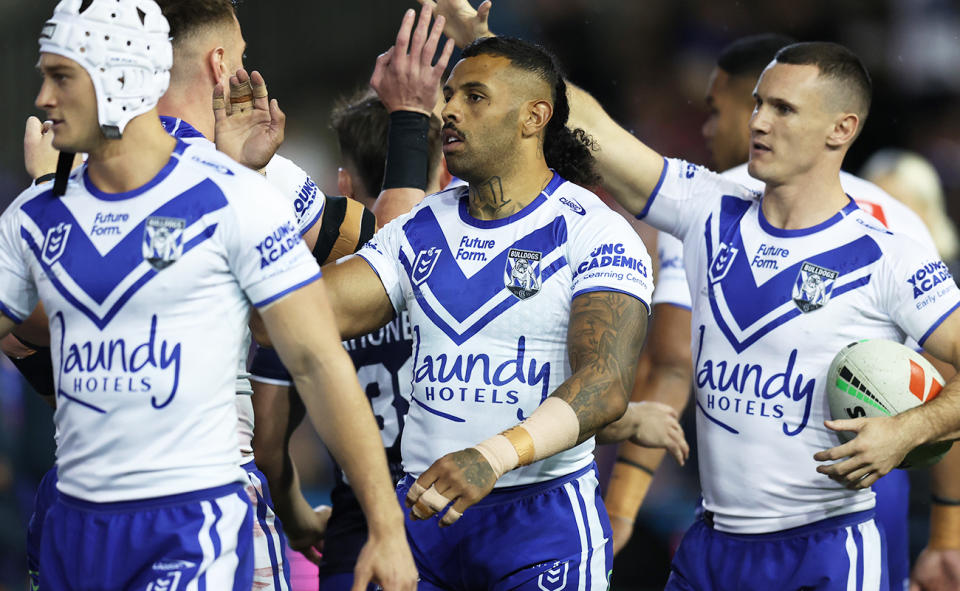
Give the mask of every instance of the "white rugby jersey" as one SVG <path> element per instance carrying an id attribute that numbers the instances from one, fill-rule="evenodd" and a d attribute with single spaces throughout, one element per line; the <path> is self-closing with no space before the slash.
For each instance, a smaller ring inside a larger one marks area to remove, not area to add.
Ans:
<path id="1" fill-rule="evenodd" d="M 502 220 L 484 221 L 473 218 L 468 211 L 468 187 L 457 187 L 426 198 L 410 212 L 387 224 L 359 253 L 378 274 L 398 314 L 408 309 L 413 339 L 412 396 L 401 439 L 404 470 L 417 476 L 443 455 L 469 447 L 512 426 L 532 414 L 548 395 L 571 375 L 567 349 L 567 334 L 572 298 L 591 291 L 614 291 L 628 294 L 648 304 L 651 293 L 650 261 L 640 239 L 624 219 L 610 210 L 593 194 L 555 175 L 543 192 L 524 209 Z M 571 449 L 508 473 L 497 481 L 499 487 L 541 482 L 574 472 L 592 462 L 592 438 Z"/>
<path id="2" fill-rule="evenodd" d="M 325 196 L 306 172 L 291 161 L 276 153 L 265 168 L 265 178 L 292 204 L 299 232 L 302 236 L 321 218 L 325 204 Z M 254 430 L 254 413 L 252 401 L 249 397 L 253 392 L 247 365 L 251 336 L 248 330 L 240 346 L 238 357 L 238 370 L 235 388 L 238 395 L 236 402 L 238 417 L 237 435 L 241 453 L 244 462 L 250 461 L 253 456 L 252 442 Z M 208 139 L 199 131 L 184 120 L 167 116 L 160 116 L 161 124 L 169 134 L 189 144 L 200 144 L 216 150 L 215 144 Z"/>
<path id="3" fill-rule="evenodd" d="M 51 347 L 57 389 L 58 467 L 60 491 L 86 500 L 102 502 L 155 497 L 244 481 L 236 439 L 235 389 L 237 352 L 244 335 L 251 302 L 260 307 L 320 277 L 318 266 L 300 238 L 288 206 L 267 181 L 211 148 L 178 142 L 169 162 L 146 186 L 124 194 L 104 194 L 90 183 L 84 165 L 73 173 L 64 197 L 54 197 L 48 187 L 34 187 L 23 193 L 0 218 L 0 310 L 15 320 L 25 318 L 41 300 L 50 319 Z"/>
<path id="4" fill-rule="evenodd" d="M 700 474 L 705 508 L 714 512 L 717 529 L 743 534 L 776 531 L 872 507 L 875 497 L 870 490 L 852 491 L 816 472 L 815 452 L 839 445 L 838 437 L 822 425 L 830 415 L 825 393 L 826 374 L 833 357 L 844 346 L 859 339 L 879 337 L 902 342 L 905 333 L 921 343 L 960 302 L 960 293 L 937 254 L 906 236 L 890 232 L 852 201 L 831 219 L 808 229 L 785 230 L 772 227 L 762 215 L 760 195 L 715 173 L 680 160 L 667 160 L 661 182 L 642 214 L 650 224 L 683 240 L 685 267 L 693 296 L 692 327 Z"/>
<path id="5" fill-rule="evenodd" d="M 935 250 L 933 239 L 921 218 L 908 207 L 874 184 L 849 173 L 841 171 L 840 180 L 844 191 L 855 200 L 860 207 L 894 232 L 901 233 L 930 248 Z M 690 294 L 682 264 L 676 264 L 683 259 L 681 241 L 662 232 L 658 237 L 659 272 L 653 298 L 653 305 L 665 303 L 689 309 L 691 304 Z M 726 171 L 720 175 L 761 194 L 765 183 L 749 175 L 746 162 Z"/>

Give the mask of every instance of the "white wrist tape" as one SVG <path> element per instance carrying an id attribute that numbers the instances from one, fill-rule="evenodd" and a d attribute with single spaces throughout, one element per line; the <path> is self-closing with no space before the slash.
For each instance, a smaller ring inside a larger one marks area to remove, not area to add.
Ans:
<path id="1" fill-rule="evenodd" d="M 527 419 L 518 425 L 474 446 L 490 464 L 498 478 L 503 474 L 519 466 L 527 465 L 570 448 L 576 444 L 580 431 L 579 420 L 571 406 L 565 400 L 549 396 L 538 409 Z"/>

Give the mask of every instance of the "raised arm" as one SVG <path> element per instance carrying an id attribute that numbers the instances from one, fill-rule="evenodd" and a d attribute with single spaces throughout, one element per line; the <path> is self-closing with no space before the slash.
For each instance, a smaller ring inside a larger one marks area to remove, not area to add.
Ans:
<path id="1" fill-rule="evenodd" d="M 643 211 L 648 199 L 658 185 L 664 166 L 663 157 L 640 141 L 610 117 L 599 103 L 590 94 L 567 81 L 570 110 L 568 125 L 571 129 L 583 129 L 597 142 L 598 150 L 594 153 L 604 186 L 619 203 L 632 214 L 637 215 Z M 432 7 L 437 14 L 446 18 L 444 33 L 455 41 L 458 47 L 463 47 L 477 39 L 493 35 L 488 26 L 488 19 L 492 5 L 489 0 L 483 2 L 475 11 L 467 0 L 419 0 L 422 5 Z"/>
<path id="2" fill-rule="evenodd" d="M 378 429 L 366 398 L 361 390 L 348 355 L 341 345 L 323 281 L 316 281 L 289 294 L 260 311 L 272 341 L 285 366 L 292 375 L 314 426 L 354 487 L 370 528 L 370 533 L 355 570 L 355 589 L 363 589 L 371 577 L 386 588 L 412 590 L 416 583 L 416 571 L 405 538 L 402 515 L 396 502 Z"/>
<path id="3" fill-rule="evenodd" d="M 475 446 L 443 456 L 419 477 L 407 497 L 407 504 L 413 507 L 412 515 L 420 519 L 427 518 L 454 502 L 441 519 L 441 525 L 450 525 L 469 507 L 487 495 L 502 474 L 519 466 L 527 465 L 573 447 L 591 437 L 600 429 L 619 418 L 625 411 L 633 384 L 637 359 L 646 332 L 647 312 L 645 304 L 632 296 L 620 292 L 596 291 L 583 294 L 573 300 L 568 333 L 568 353 L 573 374 L 553 392 L 529 418 L 518 425 Z"/>

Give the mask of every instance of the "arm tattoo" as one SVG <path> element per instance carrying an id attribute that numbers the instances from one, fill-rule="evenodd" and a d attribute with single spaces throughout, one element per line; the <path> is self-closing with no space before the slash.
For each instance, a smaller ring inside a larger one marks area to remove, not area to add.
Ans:
<path id="1" fill-rule="evenodd" d="M 463 472 L 464 477 L 468 484 L 477 488 L 484 489 L 496 480 L 494 472 L 490 465 L 480 452 L 474 449 L 468 449 L 463 453 L 454 456 L 454 461 Z"/>
<path id="2" fill-rule="evenodd" d="M 645 305 L 634 297 L 622 293 L 598 291 L 580 295 L 572 303 L 568 334 L 568 351 L 573 375 L 552 393 L 569 403 L 580 419 L 580 442 L 588 438 L 609 423 L 617 419 L 629 400 L 633 387 L 636 367 L 647 326 L 647 313 Z"/>

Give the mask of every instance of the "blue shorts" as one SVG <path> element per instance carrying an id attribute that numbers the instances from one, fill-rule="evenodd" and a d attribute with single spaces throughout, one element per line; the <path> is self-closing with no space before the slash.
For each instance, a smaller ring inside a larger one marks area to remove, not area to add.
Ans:
<path id="1" fill-rule="evenodd" d="M 700 519 L 686 532 L 672 563 L 670 576 L 665 589 L 671 591 L 768 591 L 773 589 L 787 591 L 889 591 L 883 533 L 876 525 L 871 510 L 823 520 L 804 526 L 767 534 L 745 535 L 720 532 L 712 528 L 705 519 Z"/>
<path id="2" fill-rule="evenodd" d="M 468 509 L 457 522 L 445 529 L 438 526 L 439 515 L 424 521 L 406 521 L 408 537 L 421 578 L 420 591 L 439 589 L 457 591 L 521 589 L 535 591 L 556 591 L 563 589 L 607 590 L 613 561 L 611 529 L 598 487 L 595 464 L 563 477 L 537 484 L 497 489 Z M 402 503 L 414 478 L 407 475 L 398 486 L 398 497 Z"/>
<path id="3" fill-rule="evenodd" d="M 46 514 L 50 507 L 55 503 L 58 493 L 56 486 L 58 481 L 56 465 L 46 472 L 39 483 L 34 500 L 34 507 L 28 525 L 26 539 L 28 570 L 33 589 L 39 589 L 39 578 L 40 548 L 43 526 Z"/>
<path id="4" fill-rule="evenodd" d="M 347 573 L 335 573 L 325 574 L 321 573 L 319 576 L 319 582 L 318 591 L 352 591 L 354 576 L 352 571 Z M 377 591 L 381 588 L 377 585 L 372 584 L 367 586 L 367 591 Z"/>
<path id="5" fill-rule="evenodd" d="M 224 486 L 157 498 L 111 503 L 92 503 L 60 493 L 45 517 L 41 543 L 40 589 L 63 591 L 98 589 L 123 590 L 141 590 L 184 589 L 194 582 L 198 591 L 217 590 L 250 591 L 253 581 L 252 511 L 241 483 L 235 483 Z"/>
<path id="6" fill-rule="evenodd" d="M 887 562 L 889 586 L 891 591 L 904 591 L 908 588 L 910 571 L 908 513 L 910 486 L 908 474 L 905 470 L 893 470 L 871 486 L 876 495 L 875 518 L 879 527 L 883 530 L 887 549 Z"/>
<path id="7" fill-rule="evenodd" d="M 290 567 L 286 557 L 286 540 L 280 520 L 275 514 L 266 477 L 258 468 L 253 460 L 242 466 L 247 473 L 249 483 L 244 487 L 253 509 L 254 583 L 257 591 L 290 591 Z"/>

